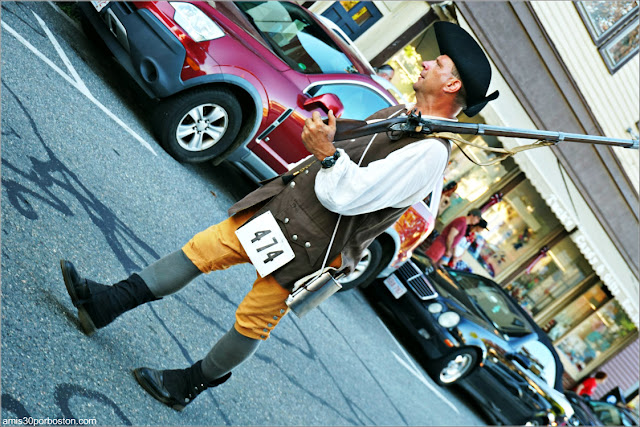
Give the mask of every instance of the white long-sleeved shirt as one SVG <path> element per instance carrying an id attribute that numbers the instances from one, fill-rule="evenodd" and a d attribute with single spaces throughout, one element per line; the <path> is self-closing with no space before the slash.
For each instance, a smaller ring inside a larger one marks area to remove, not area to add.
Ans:
<path id="1" fill-rule="evenodd" d="M 319 170 L 315 183 L 315 192 L 322 205 L 329 210 L 344 215 L 356 215 L 375 211 L 389 207 L 401 208 L 410 206 L 422 200 L 432 193 L 430 206 L 438 206 L 443 186 L 443 174 L 448 158 L 447 148 L 437 139 L 429 138 L 408 145 L 393 152 L 385 158 L 370 163 L 365 167 L 358 167 L 358 159 L 350 159 L 344 150 L 340 150 L 340 157 L 332 168 Z"/>

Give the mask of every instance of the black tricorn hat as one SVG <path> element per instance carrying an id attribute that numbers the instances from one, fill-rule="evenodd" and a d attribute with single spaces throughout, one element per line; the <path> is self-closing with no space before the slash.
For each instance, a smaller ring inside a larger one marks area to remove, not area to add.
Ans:
<path id="1" fill-rule="evenodd" d="M 471 117 L 479 113 L 489 101 L 495 100 L 499 95 L 498 90 L 487 96 L 486 95 L 491 79 L 491 70 L 489 62 L 485 54 L 473 37 L 458 25 L 444 21 L 439 21 L 433 24 L 440 54 L 449 56 L 454 63 L 459 73 L 466 92 L 466 99 L 467 107 L 463 111 L 467 116 Z"/>

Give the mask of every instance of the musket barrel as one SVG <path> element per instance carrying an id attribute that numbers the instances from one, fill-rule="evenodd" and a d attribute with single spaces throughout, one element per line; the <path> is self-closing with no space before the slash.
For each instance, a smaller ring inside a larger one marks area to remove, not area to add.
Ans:
<path id="1" fill-rule="evenodd" d="M 480 135 L 501 136 L 518 138 L 535 139 L 559 142 L 564 142 L 562 141 L 617 146 L 628 148 L 638 149 L 638 140 L 623 139 L 589 135 L 539 130 L 523 129 L 503 127 L 480 124 L 456 122 L 432 119 L 423 119 L 425 126 L 433 132 L 441 132 L 443 131 L 464 134 Z"/>
<path id="2" fill-rule="evenodd" d="M 338 126 L 334 140 L 350 139 L 381 132 L 394 131 L 415 132 L 425 134 L 436 132 L 449 132 L 461 134 L 499 136 L 560 142 L 573 142 L 617 146 L 635 149 L 639 148 L 638 140 L 623 139 L 589 135 L 538 130 L 503 127 L 481 124 L 458 122 L 443 120 L 422 118 L 411 123 L 404 117 L 382 120 L 369 123 L 362 121 L 352 120 L 338 121 Z M 416 127 L 419 123 L 423 128 L 419 132 Z"/>

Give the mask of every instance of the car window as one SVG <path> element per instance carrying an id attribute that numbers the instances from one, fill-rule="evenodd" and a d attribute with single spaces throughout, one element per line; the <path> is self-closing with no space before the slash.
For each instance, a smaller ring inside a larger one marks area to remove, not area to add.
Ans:
<path id="1" fill-rule="evenodd" d="M 595 401 L 589 401 L 589 404 L 599 420 L 600 419 L 604 425 L 623 425 L 620 415 L 620 412 L 612 405 L 607 403 Z"/>
<path id="2" fill-rule="evenodd" d="M 329 19 L 322 15 L 314 14 L 314 15 L 325 27 L 331 31 L 343 41 L 346 45 L 346 49 L 353 55 L 359 58 L 360 61 L 365 64 L 370 65 L 369 61 L 368 61 L 364 55 L 358 48 L 354 42 L 349 38 L 339 26 Z M 372 76 L 376 76 L 373 73 Z"/>
<path id="3" fill-rule="evenodd" d="M 405 104 L 409 103 L 405 96 L 401 93 L 397 87 L 387 80 L 379 76 L 374 74 L 370 77 L 390 92 L 398 102 L 398 103 Z"/>
<path id="4" fill-rule="evenodd" d="M 501 292 L 493 282 L 489 282 L 479 276 L 462 274 L 453 270 L 449 270 L 449 274 L 459 286 L 463 288 L 468 296 L 475 302 L 477 307 L 489 318 L 497 329 L 502 333 L 509 335 L 519 335 L 528 334 L 532 332 L 528 322 L 520 313 L 516 311 L 511 302 L 505 294 Z"/>
<path id="5" fill-rule="evenodd" d="M 305 11 L 296 5 L 283 2 L 269 1 L 259 2 L 235 2 L 239 9 L 243 11 L 254 26 L 258 29 L 274 50 L 292 69 L 306 74 L 329 73 L 352 73 L 357 71 L 353 64 L 328 35 Z"/>
<path id="6" fill-rule="evenodd" d="M 357 119 L 361 120 L 384 108 L 391 106 L 392 104 L 380 95 L 371 89 L 360 85 L 343 83 L 338 83 L 334 84 L 327 84 L 315 86 L 308 91 L 308 95 L 316 97 L 323 94 L 330 93 L 337 95 L 345 108 L 341 118 Z"/>

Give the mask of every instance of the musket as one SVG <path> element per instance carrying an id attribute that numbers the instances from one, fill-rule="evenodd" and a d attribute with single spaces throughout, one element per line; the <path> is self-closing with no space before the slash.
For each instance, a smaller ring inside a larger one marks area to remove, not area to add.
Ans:
<path id="1" fill-rule="evenodd" d="M 429 118 L 424 118 L 412 111 L 409 115 L 369 122 L 365 121 L 342 119 L 337 121 L 335 140 L 345 140 L 378 133 L 388 133 L 392 139 L 398 139 L 404 135 L 419 137 L 438 132 L 443 132 L 472 135 L 485 135 L 532 139 L 554 143 L 567 142 L 587 143 L 614 146 L 635 149 L 639 148 L 639 139 L 625 139 L 541 130 L 522 129 L 471 123 L 456 122 Z"/>

